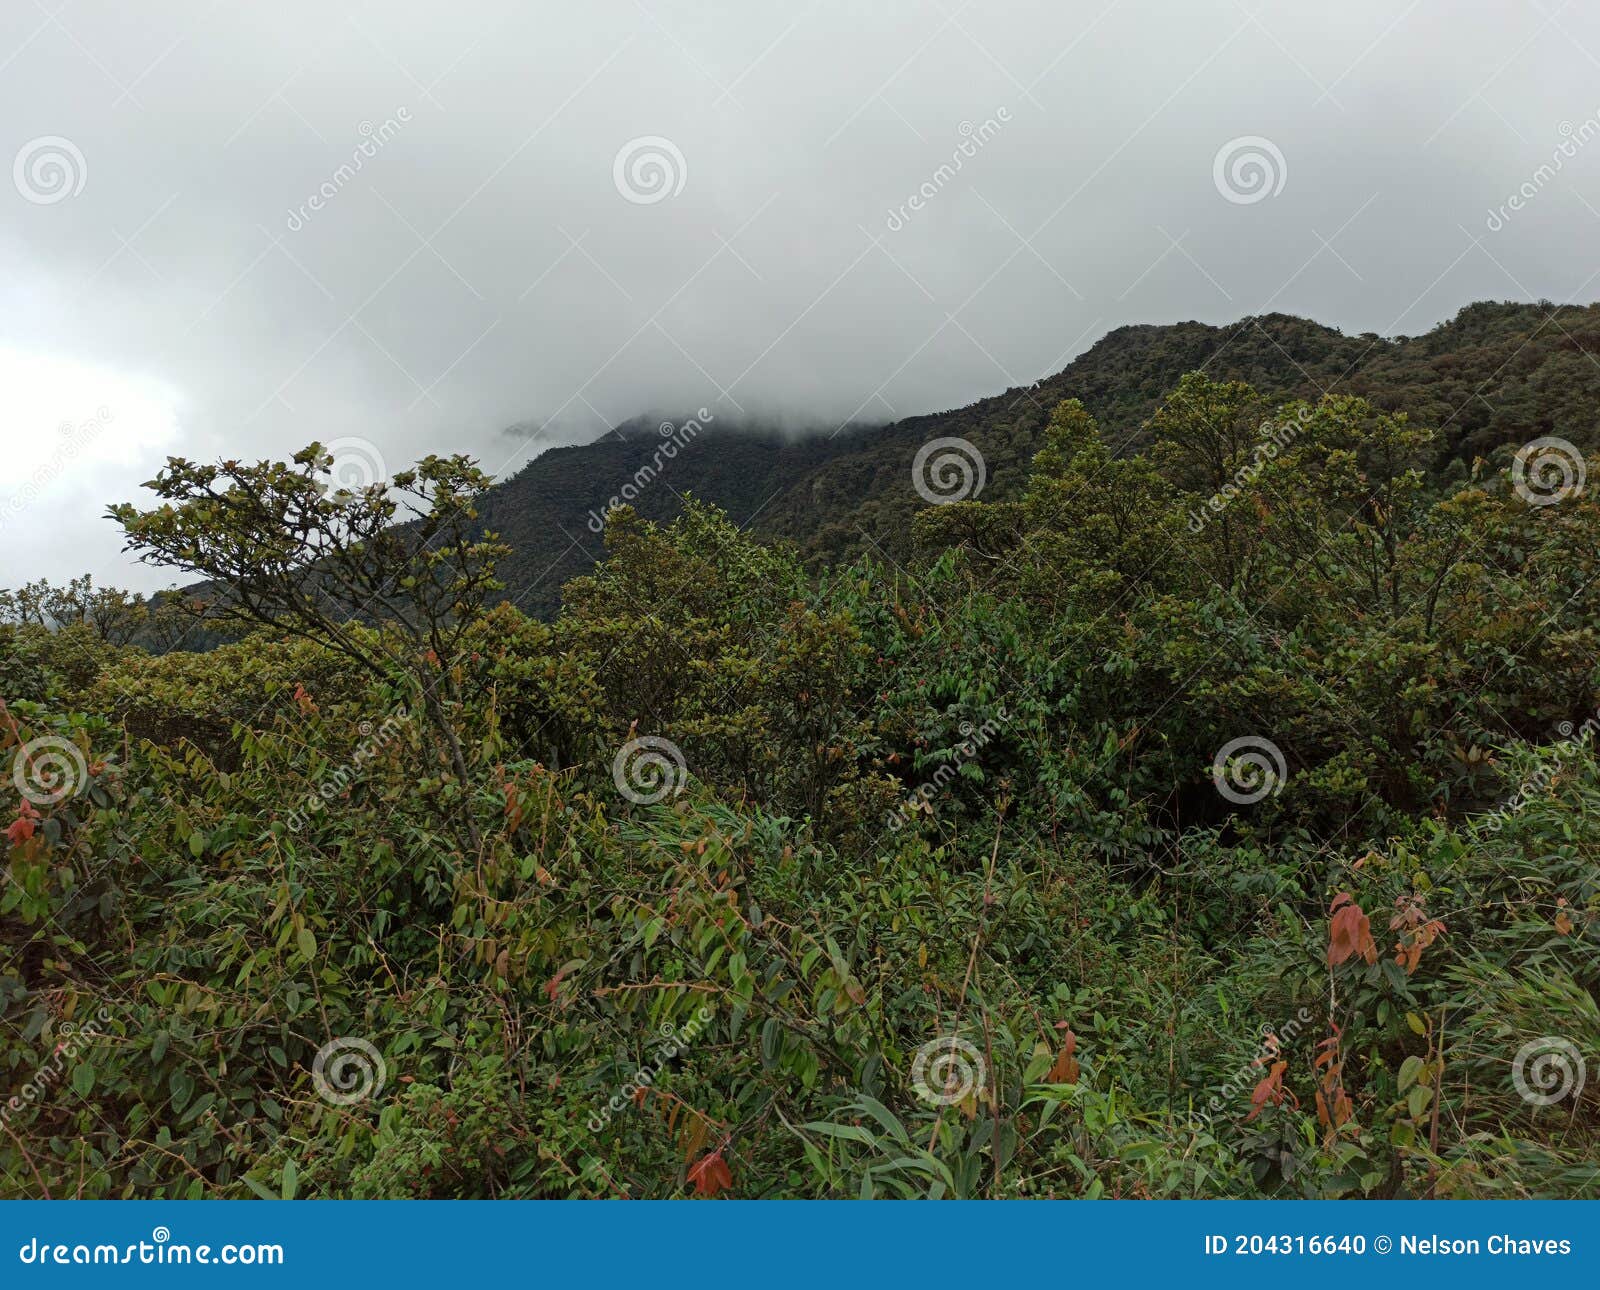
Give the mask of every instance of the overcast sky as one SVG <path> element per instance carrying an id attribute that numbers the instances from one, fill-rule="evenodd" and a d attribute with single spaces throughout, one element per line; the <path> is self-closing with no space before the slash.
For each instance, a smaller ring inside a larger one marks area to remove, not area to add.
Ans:
<path id="1" fill-rule="evenodd" d="M 104 505 L 134 496 L 167 456 L 283 456 L 314 438 L 368 440 L 391 472 L 426 451 L 471 450 L 496 474 L 517 469 L 550 443 L 587 439 L 633 414 L 698 409 L 828 427 L 954 406 L 1057 370 L 1114 325 L 1291 311 L 1355 332 L 1418 333 L 1476 299 L 1600 299 L 1600 7 L 1583 0 L 1343 0 L 1338 4 L 1213 0 L 784 0 L 535 0 L 272 0 L 6 0 L 0 7 L 0 160 L 14 163 L 0 194 L 0 404 L 8 460 L 0 482 L 0 585 L 79 572 L 148 589 L 169 579 L 128 566 Z"/>

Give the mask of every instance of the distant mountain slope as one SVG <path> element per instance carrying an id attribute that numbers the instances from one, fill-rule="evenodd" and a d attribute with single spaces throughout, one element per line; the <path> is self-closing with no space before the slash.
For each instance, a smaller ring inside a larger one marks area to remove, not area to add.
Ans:
<path id="1" fill-rule="evenodd" d="M 876 547 L 897 558 L 905 553 L 912 514 L 924 503 L 911 487 L 911 462 L 919 446 L 936 437 L 961 437 L 978 446 L 988 471 L 986 498 L 1002 499 L 1020 488 L 1051 410 L 1062 398 L 1077 397 L 1095 414 L 1114 444 L 1129 450 L 1141 445 L 1143 424 L 1185 372 L 1202 368 L 1217 379 L 1242 379 L 1279 398 L 1314 397 L 1323 392 L 1354 393 L 1442 428 L 1451 458 L 1466 461 L 1546 433 L 1589 447 L 1600 441 L 1600 308 L 1482 302 L 1465 308 L 1452 320 L 1418 337 L 1350 336 L 1308 320 L 1275 313 L 1219 327 L 1194 322 L 1114 329 L 1055 376 L 946 412 L 911 417 L 876 429 L 852 428 L 833 436 L 800 439 L 714 422 L 666 460 L 655 422 L 632 421 L 590 444 L 553 449 L 495 488 L 483 507 L 485 525 L 500 532 L 516 552 L 501 566 L 510 597 L 527 611 L 547 615 L 557 607 L 561 582 L 587 569 L 604 548 L 590 521 L 648 463 L 655 477 L 641 486 L 633 506 L 648 518 L 675 515 L 685 493 L 714 503 L 763 537 L 788 539 L 814 558 L 839 561 Z"/>

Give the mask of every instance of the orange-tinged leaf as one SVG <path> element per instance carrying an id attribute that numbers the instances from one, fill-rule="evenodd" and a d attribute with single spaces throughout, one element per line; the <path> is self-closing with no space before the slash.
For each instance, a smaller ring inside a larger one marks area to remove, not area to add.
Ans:
<path id="1" fill-rule="evenodd" d="M 20 814 L 10 825 L 6 831 L 6 836 L 13 847 L 19 846 L 34 836 L 35 830 L 35 817 L 25 814 Z"/>
<path id="2" fill-rule="evenodd" d="M 1077 1041 L 1074 1031 L 1065 1030 L 1063 1046 L 1048 1074 L 1047 1083 L 1077 1084 L 1080 1073 L 1080 1066 L 1074 1055 Z"/>
<path id="3" fill-rule="evenodd" d="M 1423 951 L 1446 932 L 1442 920 L 1428 918 L 1421 895 L 1405 894 L 1396 899 L 1396 911 L 1388 926 L 1400 933 L 1395 946 L 1395 962 L 1410 975 L 1414 973 L 1420 961 Z"/>
<path id="4" fill-rule="evenodd" d="M 1285 1098 L 1291 1096 L 1281 1083 L 1287 1068 L 1287 1062 L 1281 1060 L 1272 1063 L 1267 1075 L 1258 1083 L 1251 1095 L 1252 1109 L 1245 1122 L 1253 1121 L 1269 1103 L 1282 1106 Z"/>
<path id="5" fill-rule="evenodd" d="M 696 1194 L 705 1197 L 713 1197 L 732 1186 L 731 1172 L 719 1149 L 703 1157 L 686 1171 L 688 1180 L 693 1183 Z"/>
<path id="6" fill-rule="evenodd" d="M 1358 955 L 1368 964 L 1376 963 L 1379 951 L 1372 937 L 1369 918 L 1349 893 L 1341 893 L 1334 899 L 1330 912 L 1330 938 L 1327 957 L 1330 966 L 1336 966 Z"/>
<path id="7" fill-rule="evenodd" d="M 1316 1091 L 1316 1104 L 1319 1123 L 1329 1129 L 1337 1129 L 1349 1121 L 1353 1115 L 1353 1105 L 1341 1087 L 1333 1090 L 1331 1108 L 1322 1088 Z"/>

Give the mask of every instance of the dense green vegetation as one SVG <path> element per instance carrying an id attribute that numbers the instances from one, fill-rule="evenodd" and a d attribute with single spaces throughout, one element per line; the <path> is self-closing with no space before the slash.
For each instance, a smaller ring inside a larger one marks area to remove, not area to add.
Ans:
<path id="1" fill-rule="evenodd" d="M 760 538 L 792 541 L 814 571 L 873 553 L 902 563 L 914 555 L 908 537 L 920 499 L 905 486 L 907 464 L 920 444 L 956 435 L 978 446 L 988 465 L 987 500 L 1015 500 L 1025 487 L 1052 412 L 1063 399 L 1078 398 L 1097 419 L 1116 455 L 1148 443 L 1148 421 L 1185 372 L 1202 370 L 1215 381 L 1244 381 L 1274 400 L 1315 399 L 1330 391 L 1357 394 L 1384 411 L 1403 412 L 1438 431 L 1437 471 L 1458 482 L 1480 455 L 1488 459 L 1541 435 L 1558 435 L 1586 449 L 1600 448 L 1593 411 L 1600 403 L 1600 306 L 1484 302 L 1462 309 L 1454 319 L 1416 337 L 1349 336 L 1307 319 L 1274 313 L 1219 327 L 1196 322 L 1118 327 L 1057 373 L 956 410 L 906 418 L 871 430 L 826 426 L 824 434 L 795 438 L 733 422 L 726 408 L 640 492 L 635 506 L 646 519 L 674 519 L 688 494 L 710 502 Z M 518 607 L 545 619 L 555 615 L 563 582 L 588 570 L 604 547 L 585 519 L 651 458 L 660 442 L 657 418 L 641 418 L 585 445 L 552 449 L 483 498 L 482 517 L 513 549 L 501 572 Z M 692 411 L 665 409 L 679 427 Z"/>
<path id="2" fill-rule="evenodd" d="M 983 499 L 921 509 L 901 453 L 894 508 L 916 517 L 895 548 L 827 566 L 743 532 L 716 508 L 691 501 L 670 524 L 613 513 L 603 563 L 567 583 L 552 622 L 516 609 L 505 546 L 484 528 L 487 481 L 467 460 L 429 458 L 382 490 L 326 492 L 316 447 L 287 463 L 168 464 L 155 509 L 116 508 L 135 551 L 235 591 L 227 604 L 249 634 L 204 654 L 152 654 L 77 623 L 18 621 L 0 630 L 1 735 L 15 770 L 0 972 L 0 1082 L 29 1094 L 6 1106 L 0 1172 L 7 1195 L 98 1196 L 1592 1196 L 1600 1193 L 1600 762 L 1594 750 L 1600 511 L 1588 494 L 1533 495 L 1507 478 L 1504 446 L 1358 396 L 1298 398 L 1220 378 L 1213 367 L 1147 399 L 1133 368 L 1108 434 L 1083 403 L 1050 399 L 1019 480 L 996 452 Z M 1513 327 L 1490 309 L 1454 325 L 1490 351 Z M 1356 340 L 1327 340 L 1327 373 Z"/>

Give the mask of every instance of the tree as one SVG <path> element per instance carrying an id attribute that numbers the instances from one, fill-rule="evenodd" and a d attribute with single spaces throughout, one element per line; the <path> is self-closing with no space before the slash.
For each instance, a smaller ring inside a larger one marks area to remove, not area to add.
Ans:
<path id="1" fill-rule="evenodd" d="M 79 627 L 89 630 L 102 642 L 119 647 L 131 643 L 143 627 L 149 612 L 144 599 L 136 593 L 113 587 L 94 588 L 91 575 L 84 574 L 59 587 L 42 578 L 15 590 L 0 591 L 0 620 L 41 626 L 51 630 Z"/>
<path id="2" fill-rule="evenodd" d="M 1045 445 L 1036 456 L 1023 507 L 1030 532 L 1025 541 L 1036 564 L 1036 592 L 1051 600 L 1059 595 L 1102 610 L 1148 590 L 1160 591 L 1191 581 L 1186 561 L 1178 549 L 1181 534 L 1172 488 L 1146 455 L 1113 458 L 1095 420 L 1077 400 L 1066 400 L 1054 412 L 1047 428 Z"/>
<path id="3" fill-rule="evenodd" d="M 422 712 L 443 757 L 464 793 L 471 781 L 453 712 L 462 699 L 461 637 L 499 583 L 494 577 L 494 561 L 507 550 L 493 534 L 478 531 L 475 503 L 492 482 L 467 456 L 427 456 L 412 469 L 356 490 L 328 486 L 332 457 L 315 442 L 284 462 L 202 464 L 175 457 L 149 485 L 164 502 L 147 512 L 128 502 L 109 509 L 142 561 L 197 574 L 213 583 L 210 613 L 220 620 L 268 626 L 315 641 L 360 665 L 376 679 L 398 686 L 407 704 Z M 480 842 L 469 811 L 461 814 L 472 848 Z"/>
<path id="4" fill-rule="evenodd" d="M 196 619 L 205 617 L 206 607 L 204 601 L 174 589 L 167 589 L 153 594 L 147 599 L 145 623 L 141 634 L 153 652 L 163 654 L 173 652 L 188 638 Z"/>

